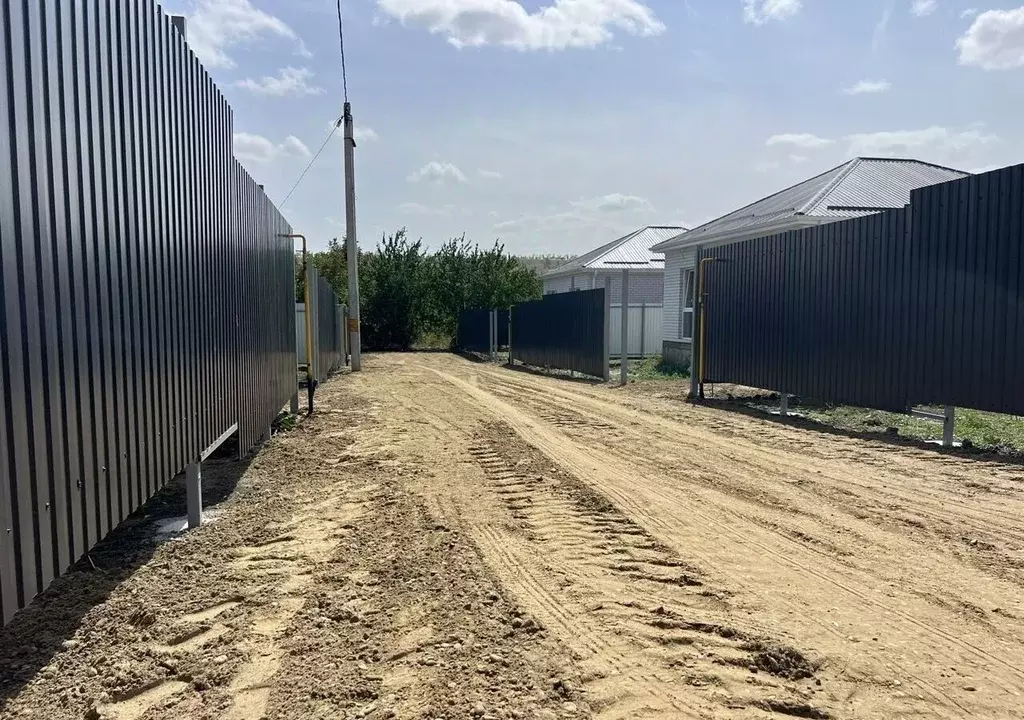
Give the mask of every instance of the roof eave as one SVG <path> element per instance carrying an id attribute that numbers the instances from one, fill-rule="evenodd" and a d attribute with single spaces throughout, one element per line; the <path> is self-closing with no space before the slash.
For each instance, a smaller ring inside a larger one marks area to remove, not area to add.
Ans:
<path id="1" fill-rule="evenodd" d="M 689 233 L 683 234 L 651 248 L 652 251 L 665 253 L 676 250 L 702 245 L 717 245 L 764 237 L 782 232 L 820 225 L 835 219 L 826 217 L 798 215 L 789 217 L 780 221 L 742 228 L 738 230 L 713 233 L 691 238 L 687 237 Z"/>

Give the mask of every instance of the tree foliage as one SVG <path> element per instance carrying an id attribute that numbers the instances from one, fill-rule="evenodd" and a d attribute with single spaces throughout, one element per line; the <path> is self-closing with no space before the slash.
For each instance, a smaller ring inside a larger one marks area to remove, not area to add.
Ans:
<path id="1" fill-rule="evenodd" d="M 506 254 L 504 246 L 497 242 L 486 251 L 463 236 L 446 241 L 436 252 L 429 252 L 420 240 L 412 241 L 403 228 L 390 236 L 384 236 L 373 251 L 360 252 L 359 267 L 363 346 L 367 349 L 409 349 L 417 345 L 448 346 L 456 333 L 459 313 L 466 309 L 507 307 L 515 303 L 540 297 L 543 286 L 536 272 L 519 259 Z M 330 242 L 327 250 L 313 254 L 312 262 L 342 298 L 347 298 L 347 264 L 344 244 L 336 239 Z"/>

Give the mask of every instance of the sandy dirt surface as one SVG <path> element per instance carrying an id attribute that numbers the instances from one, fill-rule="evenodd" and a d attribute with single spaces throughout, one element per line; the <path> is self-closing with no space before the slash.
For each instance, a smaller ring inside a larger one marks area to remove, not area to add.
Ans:
<path id="1" fill-rule="evenodd" d="M 81 566 L 0 634 L 0 717 L 153 719 L 190 718 L 1013 718 L 1024 716 L 1024 476 L 1019 466 L 807 430 L 724 410 L 682 404 L 683 385 L 608 387 L 538 376 L 440 354 L 369 356 L 363 373 L 327 383 L 319 392 L 322 413 L 272 440 L 249 464 L 222 463 L 206 473 L 218 520 L 178 539 L 154 543 L 153 526 L 184 503 L 174 488 L 91 556 L 98 569 Z"/>

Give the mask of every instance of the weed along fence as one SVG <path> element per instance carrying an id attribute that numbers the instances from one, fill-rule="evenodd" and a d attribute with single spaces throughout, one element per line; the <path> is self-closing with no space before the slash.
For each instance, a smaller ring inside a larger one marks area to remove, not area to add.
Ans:
<path id="1" fill-rule="evenodd" d="M 898 411 L 921 405 L 953 406 L 1024 415 L 1020 369 L 1024 364 L 1024 164 L 913 191 L 906 208 L 703 251 L 699 257 L 706 258 L 706 361 L 702 373 L 705 381 L 738 383 L 831 402 Z"/>
<path id="2" fill-rule="evenodd" d="M 519 304 L 512 308 L 510 338 L 510 362 L 517 361 L 534 366 L 570 370 L 607 379 L 609 372 L 609 315 L 606 301 L 609 296 L 604 289 L 547 295 L 541 300 Z"/>
<path id="3" fill-rule="evenodd" d="M 348 358 L 347 308 L 331 287 L 310 262 L 307 268 L 307 281 L 309 285 L 309 294 L 313 311 L 309 320 L 313 362 L 312 373 L 316 382 L 323 382 L 332 373 L 346 365 Z M 296 341 L 298 365 L 304 367 L 307 362 L 307 332 L 305 303 L 296 303 Z"/>
<path id="4" fill-rule="evenodd" d="M 5 400 L 0 452 L 5 478 L 0 484 L 0 613 L 4 622 L 187 465 L 191 501 L 198 496 L 200 461 L 211 448 L 234 432 L 242 452 L 255 445 L 296 390 L 293 248 L 289 225 L 232 155 L 232 110 L 177 31 L 154 2 L 134 0 L 77 3 L 41 0 L 0 4 L 0 113 L 12 126 L 0 136 L 0 235 L 4 247 L 0 285 L 3 324 L 2 381 Z"/>

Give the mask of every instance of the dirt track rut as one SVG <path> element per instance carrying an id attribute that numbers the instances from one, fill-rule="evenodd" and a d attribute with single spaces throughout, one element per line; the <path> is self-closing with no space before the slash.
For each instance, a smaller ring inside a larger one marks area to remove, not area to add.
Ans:
<path id="1" fill-rule="evenodd" d="M 161 517 L 183 511 L 180 487 L 92 553 L 97 570 L 82 564 L 0 634 L 0 716 L 126 720 L 285 718 L 503 718 L 1013 718 L 1024 716 L 1024 479 L 1017 466 L 821 433 L 679 401 L 683 389 L 615 388 L 548 378 L 441 354 L 368 356 L 363 374 L 337 378 L 320 389 L 318 415 L 272 440 L 251 463 L 214 465 L 208 476 L 213 491 L 226 484 L 216 522 L 173 541 L 153 542 L 152 527 Z"/>
<path id="2" fill-rule="evenodd" d="M 519 599 L 546 621 L 581 663 L 590 707 L 597 717 L 763 717 L 768 714 L 814 717 L 1014 717 L 1024 710 L 1024 561 L 1024 488 L 1018 468 L 812 432 L 627 391 L 550 379 L 446 356 L 396 356 L 374 360 L 387 375 L 358 381 L 384 389 L 394 402 L 388 423 L 418 429 L 405 435 L 404 449 L 430 463 L 439 479 L 419 491 L 467 527 L 489 564 Z"/>

